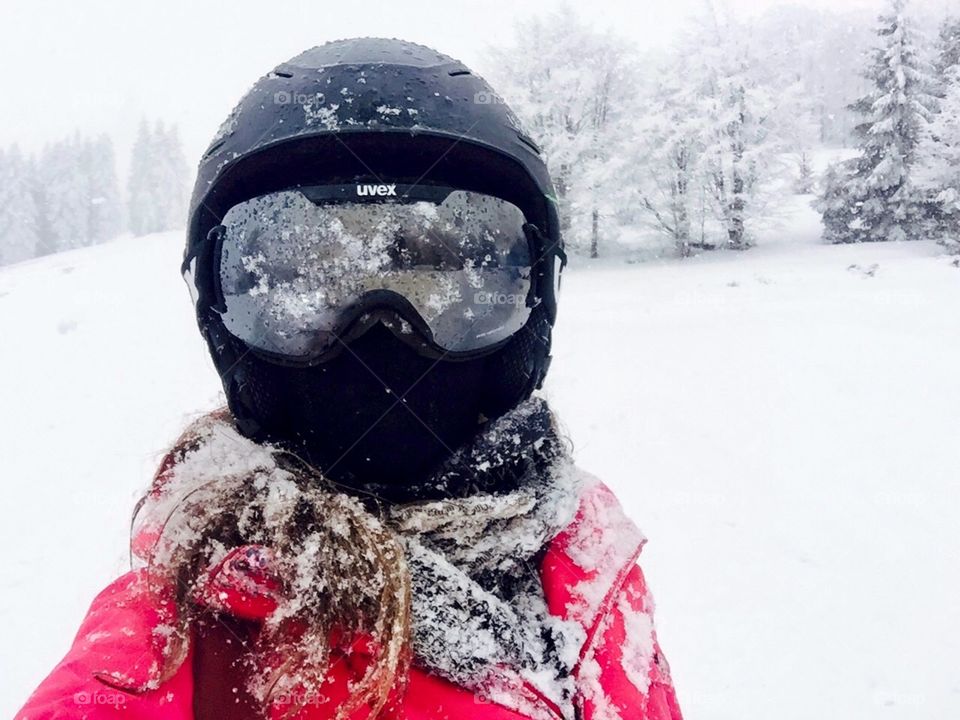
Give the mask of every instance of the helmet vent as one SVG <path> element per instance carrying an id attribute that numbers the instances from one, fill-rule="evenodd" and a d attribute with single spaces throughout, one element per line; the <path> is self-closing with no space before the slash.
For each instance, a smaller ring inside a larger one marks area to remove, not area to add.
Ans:
<path id="1" fill-rule="evenodd" d="M 468 69 L 458 69 L 449 72 L 449 76 L 453 77 L 457 76 L 470 75 L 473 73 Z"/>
<path id="2" fill-rule="evenodd" d="M 210 156 L 218 150 L 226 141 L 226 139 L 222 139 L 210 146 L 204 154 L 203 157 L 204 159 Z"/>
<path id="3" fill-rule="evenodd" d="M 275 77 L 286 78 L 292 78 L 293 74 L 289 72 L 276 70 L 271 74 Z"/>
<path id="4" fill-rule="evenodd" d="M 517 134 L 521 142 L 522 142 L 536 152 L 538 155 L 542 153 L 541 149 L 534 140 L 522 133 Z"/>

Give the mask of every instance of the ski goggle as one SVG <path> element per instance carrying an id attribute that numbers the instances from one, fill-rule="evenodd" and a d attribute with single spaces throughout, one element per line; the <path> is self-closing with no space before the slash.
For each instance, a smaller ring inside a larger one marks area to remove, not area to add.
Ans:
<path id="1" fill-rule="evenodd" d="M 230 208 L 217 228 L 221 318 L 227 330 L 250 347 L 291 360 L 312 360 L 374 323 L 382 322 L 414 344 L 418 335 L 443 354 L 471 354 L 501 344 L 525 325 L 536 302 L 533 290 L 533 226 L 527 224 L 521 209 L 503 199 L 474 192 L 434 186 L 360 185 L 306 187 L 259 196 Z"/>

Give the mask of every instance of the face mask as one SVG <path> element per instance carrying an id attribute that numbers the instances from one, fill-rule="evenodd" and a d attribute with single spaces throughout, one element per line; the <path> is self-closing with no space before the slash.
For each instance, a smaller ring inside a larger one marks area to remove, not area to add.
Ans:
<path id="1" fill-rule="evenodd" d="M 357 489 L 377 485 L 378 493 L 400 498 L 406 485 L 422 485 L 435 468 L 481 429 L 483 420 L 499 416 L 530 395 L 535 383 L 534 371 L 546 347 L 527 330 L 496 353 L 467 361 L 436 360 L 422 356 L 383 326 L 371 329 L 327 363 L 303 367 L 277 364 L 247 353 L 233 369 L 233 383 L 227 387 L 231 408 L 241 431 L 257 440 L 274 442 L 296 453 L 334 481 Z"/>

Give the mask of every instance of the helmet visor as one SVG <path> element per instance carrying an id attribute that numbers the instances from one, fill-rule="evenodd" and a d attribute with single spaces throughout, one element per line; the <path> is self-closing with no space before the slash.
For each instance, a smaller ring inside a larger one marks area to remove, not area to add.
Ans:
<path id="1" fill-rule="evenodd" d="M 532 257 L 523 213 L 512 203 L 489 195 L 435 186 L 406 192 L 393 185 L 355 185 L 303 188 L 260 196 L 232 207 L 223 218 L 219 254 L 219 282 L 223 306 L 222 321 L 229 332 L 253 348 L 292 359 L 313 359 L 329 349 L 352 324 L 378 308 L 390 308 L 411 325 L 401 322 L 400 333 L 416 330 L 443 353 L 472 353 L 501 343 L 524 326 L 531 312 Z"/>

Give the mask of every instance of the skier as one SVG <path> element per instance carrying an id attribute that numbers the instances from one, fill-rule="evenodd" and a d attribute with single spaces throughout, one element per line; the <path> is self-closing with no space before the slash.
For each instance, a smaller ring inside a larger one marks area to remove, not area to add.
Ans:
<path id="1" fill-rule="evenodd" d="M 190 210 L 184 269 L 201 331 L 223 383 L 229 407 L 196 420 L 167 455 L 136 513 L 131 545 L 136 567 L 97 596 L 68 654 L 28 700 L 18 718 L 317 718 L 680 720 L 669 669 L 654 632 L 652 600 L 636 560 L 644 540 L 605 485 L 574 467 L 553 413 L 534 393 L 547 372 L 563 254 L 553 190 L 540 151 L 492 89 L 462 64 L 427 48 L 398 40 L 356 39 L 329 43 L 304 52 L 260 79 L 234 110 L 201 160 Z"/>

